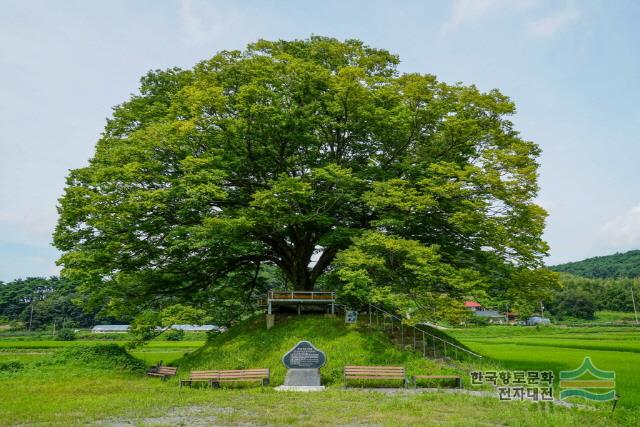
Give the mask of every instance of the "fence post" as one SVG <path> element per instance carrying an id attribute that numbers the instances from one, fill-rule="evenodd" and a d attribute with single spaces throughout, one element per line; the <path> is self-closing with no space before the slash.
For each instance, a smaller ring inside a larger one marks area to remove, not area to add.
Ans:
<path id="1" fill-rule="evenodd" d="M 426 351 L 425 334 L 423 330 L 422 334 L 423 350 L 423 357 L 426 357 Z"/>
<path id="2" fill-rule="evenodd" d="M 370 303 L 368 307 L 369 311 L 369 326 L 371 329 L 372 325 L 372 310 L 371 305 Z"/>
<path id="3" fill-rule="evenodd" d="M 404 329 L 403 325 L 402 320 L 400 320 L 401 330 L 401 340 L 402 346 L 404 349 Z"/>
<path id="4" fill-rule="evenodd" d="M 416 343 L 416 329 L 414 325 L 413 328 L 413 347 L 415 351 Z"/>
<path id="5" fill-rule="evenodd" d="M 433 350 L 433 358 L 436 359 L 437 357 L 436 350 L 436 346 L 435 337 L 433 336 L 431 336 L 432 340 Z"/>

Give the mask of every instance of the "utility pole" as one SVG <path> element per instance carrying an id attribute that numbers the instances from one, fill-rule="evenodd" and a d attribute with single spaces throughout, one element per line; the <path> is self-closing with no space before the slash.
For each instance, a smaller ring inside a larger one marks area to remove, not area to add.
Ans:
<path id="1" fill-rule="evenodd" d="M 29 331 L 33 330 L 32 329 L 32 325 L 33 313 L 34 296 L 32 293 L 31 304 L 30 312 L 29 327 Z"/>
<path id="2" fill-rule="evenodd" d="M 632 283 L 630 286 L 631 291 L 632 301 L 634 312 L 636 324 L 638 324 L 639 323 L 638 318 L 636 307 L 634 294 L 633 285 Z"/>
<path id="3" fill-rule="evenodd" d="M 540 303 L 541 313 L 541 317 L 544 317 L 544 307 L 542 301 Z"/>

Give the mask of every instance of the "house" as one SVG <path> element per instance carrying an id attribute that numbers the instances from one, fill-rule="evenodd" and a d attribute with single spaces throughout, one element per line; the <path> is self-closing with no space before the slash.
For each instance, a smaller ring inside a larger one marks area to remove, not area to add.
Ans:
<path id="1" fill-rule="evenodd" d="M 527 326 L 546 325 L 550 325 L 551 323 L 550 319 L 548 318 L 543 317 L 539 316 L 533 316 L 528 319 L 527 318 L 526 324 Z"/>
<path id="2" fill-rule="evenodd" d="M 502 324 L 507 322 L 507 317 L 499 312 L 495 310 L 477 310 L 473 312 L 475 316 L 485 319 L 490 323 Z"/>
<path id="3" fill-rule="evenodd" d="M 474 311 L 482 310 L 482 306 L 478 303 L 474 301 L 467 301 L 464 303 L 464 307 Z"/>
<path id="4" fill-rule="evenodd" d="M 94 333 L 127 333 L 130 326 L 128 325 L 97 325 L 92 328 L 91 332 Z"/>
<path id="5" fill-rule="evenodd" d="M 507 315 L 501 313 L 495 310 L 488 310 L 482 307 L 478 302 L 472 301 L 464 301 L 464 307 L 472 311 L 475 316 L 481 318 L 486 319 L 490 323 L 496 323 L 500 324 L 507 323 L 508 319 Z"/>

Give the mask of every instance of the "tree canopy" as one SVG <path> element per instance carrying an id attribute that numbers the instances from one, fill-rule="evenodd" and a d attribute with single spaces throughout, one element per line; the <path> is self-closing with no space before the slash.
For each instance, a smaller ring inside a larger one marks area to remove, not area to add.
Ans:
<path id="1" fill-rule="evenodd" d="M 411 294 L 453 296 L 481 292 L 501 294 L 536 293 L 546 275 L 536 277 L 548 248 L 542 237 L 546 212 L 532 201 L 537 194 L 538 145 L 522 139 L 508 118 L 515 113 L 515 104 L 497 90 L 482 93 L 476 87 L 439 82 L 433 75 L 398 72 L 399 57 L 354 40 L 313 37 L 301 41 L 258 41 L 242 51 L 223 51 L 189 69 L 154 70 L 142 78 L 140 92 L 114 109 L 88 166 L 70 171 L 53 240 L 62 253 L 63 274 L 83 283 L 98 299 L 149 304 L 187 299 L 246 305 L 267 286 L 263 272 L 277 267 L 287 285 L 296 290 L 312 290 L 319 284 L 341 287 L 356 297 L 376 287 L 411 299 Z"/>

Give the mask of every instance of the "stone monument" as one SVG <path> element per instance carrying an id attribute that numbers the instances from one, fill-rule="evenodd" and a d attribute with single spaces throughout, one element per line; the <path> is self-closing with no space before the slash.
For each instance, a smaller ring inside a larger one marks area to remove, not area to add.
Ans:
<path id="1" fill-rule="evenodd" d="M 319 369 L 325 364 L 326 360 L 325 354 L 308 341 L 300 341 L 282 357 L 282 362 L 288 370 L 285 379 L 284 385 L 275 388 L 279 390 L 302 391 L 317 391 L 324 390 L 324 386 L 321 385 Z"/>

